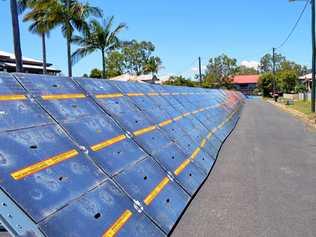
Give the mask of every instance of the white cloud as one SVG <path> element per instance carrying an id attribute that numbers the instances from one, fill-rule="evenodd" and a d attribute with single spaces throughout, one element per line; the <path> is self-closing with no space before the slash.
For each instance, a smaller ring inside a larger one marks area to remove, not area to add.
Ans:
<path id="1" fill-rule="evenodd" d="M 244 66 L 248 68 L 253 68 L 257 70 L 259 66 L 259 62 L 255 61 L 245 61 L 247 60 L 243 61 L 239 64 L 242 66 Z"/>

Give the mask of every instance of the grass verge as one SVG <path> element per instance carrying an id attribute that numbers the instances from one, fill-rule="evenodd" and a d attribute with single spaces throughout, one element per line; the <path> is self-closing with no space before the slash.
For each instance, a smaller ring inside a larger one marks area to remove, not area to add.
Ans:
<path id="1" fill-rule="evenodd" d="M 309 101 L 295 101 L 293 105 L 286 105 L 290 108 L 303 113 L 306 115 L 311 119 L 316 118 L 316 114 L 311 112 L 311 102 Z"/>

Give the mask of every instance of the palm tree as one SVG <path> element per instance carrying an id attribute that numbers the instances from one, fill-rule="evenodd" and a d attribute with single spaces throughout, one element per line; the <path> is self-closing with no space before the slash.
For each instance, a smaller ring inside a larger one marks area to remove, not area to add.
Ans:
<path id="1" fill-rule="evenodd" d="M 54 26 L 53 22 L 50 21 L 49 14 L 50 4 L 54 3 L 52 1 L 44 0 L 23 0 L 21 1 L 20 2 L 20 9 L 23 10 L 27 8 L 31 8 L 31 11 L 27 13 L 24 17 L 23 21 L 30 21 L 32 22 L 29 28 L 29 30 L 33 33 L 40 35 L 42 40 L 42 44 L 43 66 L 43 74 L 47 74 L 47 68 L 46 45 L 46 36 L 53 27 Z"/>
<path id="2" fill-rule="evenodd" d="M 102 62 L 102 68 L 103 66 L 102 75 L 103 79 L 106 77 L 105 60 L 105 54 L 109 53 L 119 47 L 120 43 L 117 34 L 127 27 L 125 23 L 121 23 L 112 30 L 114 17 L 113 16 L 108 20 L 104 19 L 102 24 L 95 20 L 91 21 L 87 30 L 83 31 L 81 36 L 74 36 L 72 41 L 80 46 L 72 55 L 72 62 L 77 63 L 81 59 L 86 56 L 96 51 L 97 50 L 101 50 Z"/>
<path id="3" fill-rule="evenodd" d="M 12 21 L 13 36 L 14 44 L 14 48 L 16 63 L 16 71 L 19 72 L 23 72 L 23 66 L 22 55 L 20 37 L 20 32 L 19 25 L 18 12 L 17 1 L 15 0 L 10 0 L 11 15 Z"/>
<path id="4" fill-rule="evenodd" d="M 51 26 L 61 26 L 63 34 L 67 41 L 67 47 L 68 69 L 68 73 L 69 77 L 72 77 L 72 67 L 71 46 L 71 41 L 75 30 L 82 31 L 87 29 L 88 25 L 86 21 L 90 16 L 99 17 L 103 15 L 100 9 L 92 6 L 87 3 L 82 3 L 77 0 L 55 0 L 49 5 L 50 11 L 49 15 L 50 21 L 54 24 Z"/>

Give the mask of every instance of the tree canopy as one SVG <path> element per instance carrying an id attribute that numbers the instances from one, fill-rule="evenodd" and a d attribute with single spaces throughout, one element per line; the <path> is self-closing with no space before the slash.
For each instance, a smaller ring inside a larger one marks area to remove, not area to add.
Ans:
<path id="1" fill-rule="evenodd" d="M 263 96 L 267 97 L 270 96 L 273 90 L 273 85 L 274 75 L 270 72 L 268 72 L 261 75 L 257 85 L 258 89 L 262 91 L 263 95 Z"/>
<path id="2" fill-rule="evenodd" d="M 224 54 L 220 55 L 220 56 L 213 58 L 210 59 L 205 73 L 204 84 L 208 84 L 213 86 L 211 87 L 220 88 L 232 88 L 232 84 L 231 84 L 233 76 L 238 72 L 238 70 L 237 59 L 233 58 L 231 58 L 228 56 Z"/>
<path id="3" fill-rule="evenodd" d="M 260 64 L 259 66 L 260 72 L 265 73 L 274 71 L 273 70 L 273 56 L 270 54 L 265 54 L 260 60 Z M 283 62 L 287 59 L 282 55 L 277 53 L 275 55 L 275 65 L 276 71 L 280 70 L 282 62 Z"/>
<path id="4" fill-rule="evenodd" d="M 126 72 L 138 75 L 158 72 L 159 68 L 161 64 L 161 59 L 158 57 L 151 56 L 155 50 L 155 47 L 153 43 L 148 41 L 143 41 L 139 42 L 135 40 L 124 42 L 121 52 L 124 56 L 124 64 Z"/>
<path id="5" fill-rule="evenodd" d="M 242 65 L 243 66 L 239 66 L 236 71 L 236 74 L 241 75 L 254 75 L 258 74 L 258 70 L 257 70 L 254 68 L 247 67 Z"/>
<path id="6" fill-rule="evenodd" d="M 286 59 L 286 57 L 281 54 L 276 54 L 275 58 L 276 60 L 276 72 L 275 77 L 272 72 L 273 66 L 272 55 L 268 54 L 264 55 L 261 59 L 259 68 L 257 69 L 239 65 L 238 64 L 236 59 L 224 54 L 209 59 L 209 61 L 205 71 L 202 75 L 202 84 L 198 83 L 198 75 L 195 76 L 195 82 L 180 76 L 175 77 L 170 81 L 166 82 L 166 84 L 188 86 L 200 86 L 208 88 L 222 88 L 233 89 L 234 87 L 232 80 L 235 75 L 252 75 L 261 73 L 260 79 L 258 83 L 258 90 L 261 90 L 265 96 L 269 96 L 273 91 L 274 79 L 276 84 L 276 91 L 281 92 L 290 93 L 304 90 L 298 79 L 301 75 L 308 73 L 307 67 Z"/>
<path id="7" fill-rule="evenodd" d="M 154 44 L 152 42 L 148 42 L 144 41 L 140 42 L 133 40 L 131 41 L 122 43 L 120 48 L 107 54 L 105 60 L 106 78 L 108 78 L 120 75 L 126 73 L 134 74 L 135 75 L 150 74 L 150 73 L 154 74 L 158 73 L 159 69 L 161 68 L 162 62 L 160 58 L 153 55 L 155 48 Z"/>
<path id="8" fill-rule="evenodd" d="M 115 77 L 121 75 L 125 73 L 125 66 L 124 55 L 120 52 L 116 51 L 112 51 L 114 52 L 109 53 L 105 59 L 105 63 L 106 73 L 105 71 L 106 78 L 110 78 Z"/>
<path id="9" fill-rule="evenodd" d="M 87 29 L 83 30 L 81 35 L 74 36 L 72 39 L 72 42 L 80 46 L 72 55 L 72 62 L 75 63 L 84 57 L 98 50 L 101 52 L 102 60 L 102 77 L 105 78 L 106 76 L 106 65 L 105 58 L 106 54 L 111 52 L 116 49 L 120 46 L 120 41 L 118 37 L 119 32 L 126 28 L 125 24 L 121 23 L 113 28 L 113 22 L 114 18 L 113 16 L 107 20 L 103 19 L 102 23 L 96 20 L 93 20 L 89 23 L 89 27 Z"/>
<path id="10" fill-rule="evenodd" d="M 291 93 L 299 91 L 303 91 L 299 81 L 299 76 L 301 76 L 308 73 L 308 70 L 306 66 L 303 66 L 296 63 L 287 59 L 286 57 L 281 54 L 275 54 L 275 65 L 276 72 L 273 76 L 273 60 L 272 55 L 266 54 L 261 58 L 260 62 L 260 66 L 261 76 L 258 86 L 263 92 L 264 96 L 268 96 L 272 93 L 273 89 L 273 83 L 275 82 L 277 92 Z"/>
<path id="11" fill-rule="evenodd" d="M 96 68 L 91 70 L 90 75 L 89 77 L 92 78 L 102 78 L 102 71 Z"/>
<path id="12" fill-rule="evenodd" d="M 164 86 L 165 85 L 182 86 L 193 87 L 197 84 L 192 81 L 183 77 L 184 76 L 172 76 L 168 81 L 164 82 Z"/>

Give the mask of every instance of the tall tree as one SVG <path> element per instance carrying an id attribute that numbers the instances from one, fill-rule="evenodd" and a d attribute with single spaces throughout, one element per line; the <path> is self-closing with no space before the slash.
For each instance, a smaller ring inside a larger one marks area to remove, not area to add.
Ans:
<path id="1" fill-rule="evenodd" d="M 121 43 L 121 46 L 117 50 L 109 52 L 106 56 L 105 64 L 106 72 L 106 77 L 113 77 L 121 75 L 127 73 L 138 75 L 152 73 L 153 74 L 157 73 L 162 66 L 161 65 L 162 63 L 160 58 L 152 55 L 156 47 L 150 42 L 140 42 L 133 40 L 134 41 L 125 42 Z"/>
<path id="2" fill-rule="evenodd" d="M 53 22 L 54 26 L 60 25 L 62 29 L 62 32 L 67 42 L 67 48 L 68 70 L 68 76 L 71 77 L 72 75 L 72 62 L 71 43 L 74 31 L 76 30 L 81 31 L 87 30 L 88 26 L 87 19 L 91 16 L 98 17 L 102 17 L 102 12 L 99 8 L 91 6 L 89 3 L 82 3 L 77 0 L 54 0 L 50 5 L 50 20 Z"/>
<path id="3" fill-rule="evenodd" d="M 291 93 L 295 92 L 295 90 L 296 86 L 300 83 L 297 81 L 299 81 L 297 72 L 294 70 L 285 70 L 277 73 L 277 80 L 279 81 L 280 87 L 281 90 L 286 93 Z"/>
<path id="4" fill-rule="evenodd" d="M 258 89 L 262 91 L 263 95 L 264 96 L 268 97 L 269 95 L 270 97 L 273 91 L 273 87 L 274 75 L 270 72 L 268 72 L 266 73 L 261 74 L 260 78 L 257 84 Z M 277 83 L 277 87 L 279 87 L 278 85 Z"/>
<path id="5" fill-rule="evenodd" d="M 243 66 L 239 66 L 237 69 L 237 74 L 240 75 L 254 75 L 258 74 L 258 71 L 254 68 L 247 67 L 242 65 Z"/>
<path id="6" fill-rule="evenodd" d="M 302 65 L 296 63 L 291 61 L 285 60 L 285 61 L 281 63 L 280 70 L 281 71 L 293 71 L 297 74 L 297 78 L 299 76 L 302 76 L 308 73 L 308 70 L 306 66 Z"/>
<path id="7" fill-rule="evenodd" d="M 213 58 L 210 59 L 206 70 L 206 75 L 205 79 L 207 84 L 211 84 L 213 87 L 222 88 L 231 88 L 232 86 L 231 82 L 233 77 L 238 71 L 237 61 L 235 58 L 231 58 L 224 54 L 217 57 Z"/>
<path id="8" fill-rule="evenodd" d="M 157 74 L 161 66 L 162 62 L 160 58 L 159 57 L 151 56 L 148 60 L 144 67 L 144 73 L 146 74 L 148 73 Z"/>
<path id="9" fill-rule="evenodd" d="M 102 78 L 102 74 L 101 70 L 100 70 L 96 68 L 94 69 L 92 69 L 90 73 L 90 76 L 88 77 L 93 78 Z"/>
<path id="10" fill-rule="evenodd" d="M 16 63 L 16 71 L 19 72 L 23 72 L 23 68 L 22 53 L 21 49 L 20 32 L 18 14 L 18 5 L 16 0 L 10 0 L 10 6 L 12 22 L 13 37 L 14 43 L 14 48 Z"/>
<path id="11" fill-rule="evenodd" d="M 42 43 L 43 70 L 43 74 L 47 74 L 47 67 L 46 44 L 46 37 L 49 33 L 50 30 L 54 27 L 54 23 L 50 21 L 50 5 L 53 4 L 53 0 L 21 0 L 20 3 L 21 9 L 25 8 L 29 8 L 31 10 L 24 16 L 23 20 L 25 21 L 29 21 L 32 23 L 29 27 L 29 31 L 33 33 L 37 34 L 41 37 Z"/>
<path id="12" fill-rule="evenodd" d="M 273 56 L 270 54 L 266 54 L 261 58 L 259 68 L 262 73 L 272 72 L 273 70 Z M 276 71 L 280 70 L 281 69 L 281 65 L 285 60 L 286 62 L 286 58 L 281 54 L 276 53 L 275 56 L 275 61 Z"/>
<path id="13" fill-rule="evenodd" d="M 152 59 L 152 54 L 155 50 L 155 45 L 151 42 L 147 42 L 145 41 L 139 42 L 135 40 L 131 40 L 133 41 L 125 42 L 123 45 L 122 52 L 123 56 L 124 54 L 126 71 L 133 74 L 140 75 L 146 73 L 154 72 L 150 68 L 150 71 L 146 70 L 146 68 Z M 155 64 L 157 64 L 157 61 L 161 66 L 161 62 L 160 58 L 156 57 L 155 57 Z"/>
<path id="14" fill-rule="evenodd" d="M 274 77 L 273 77 L 272 70 L 273 72 L 273 60 L 272 55 L 266 53 L 261 59 L 260 66 L 260 70 L 263 74 L 262 73 L 261 79 L 258 84 L 259 88 L 263 90 L 265 96 L 269 94 L 272 90 L 271 85 L 274 84 L 270 81 L 274 78 L 276 80 L 276 84 L 277 90 L 281 92 L 290 93 L 294 92 L 299 84 L 299 76 L 305 75 L 308 71 L 307 67 L 288 60 L 283 55 L 279 54 L 275 54 L 275 59 L 276 73 Z"/>
<path id="15" fill-rule="evenodd" d="M 106 76 L 106 64 L 105 59 L 107 54 L 119 47 L 120 43 L 118 36 L 119 32 L 120 32 L 127 27 L 126 24 L 121 23 L 112 30 L 114 17 L 113 16 L 108 20 L 103 20 L 103 24 L 101 24 L 96 20 L 91 21 L 88 28 L 83 31 L 81 36 L 74 36 L 72 40 L 75 43 L 79 45 L 79 47 L 72 55 L 72 62 L 77 63 L 81 59 L 86 56 L 96 51 L 97 50 L 101 50 L 102 62 L 102 77 L 105 78 Z"/>
<path id="16" fill-rule="evenodd" d="M 164 85 L 181 86 L 194 87 L 195 85 L 195 83 L 189 79 L 187 79 L 182 76 L 171 76 L 168 81 L 167 81 L 163 83 Z"/>
<path id="17" fill-rule="evenodd" d="M 121 75 L 125 72 L 125 65 L 124 56 L 121 52 L 117 51 L 113 51 L 107 55 L 105 62 L 106 66 L 106 78 L 110 78 L 115 77 Z"/>

